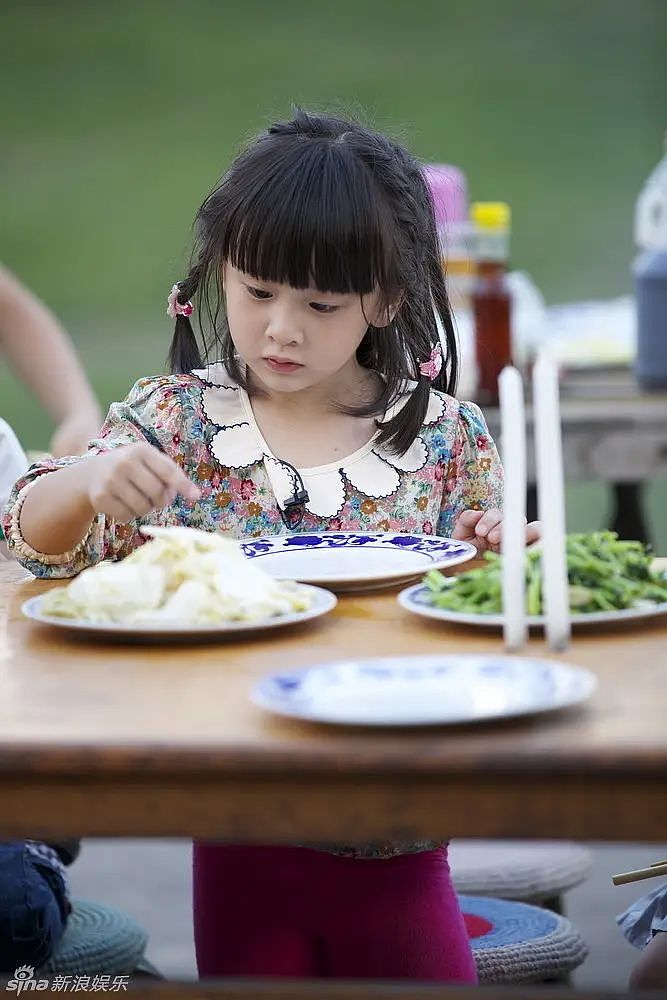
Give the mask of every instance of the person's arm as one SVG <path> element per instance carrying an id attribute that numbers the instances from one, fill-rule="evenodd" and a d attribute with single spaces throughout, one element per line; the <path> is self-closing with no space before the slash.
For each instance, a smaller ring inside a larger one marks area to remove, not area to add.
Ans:
<path id="1" fill-rule="evenodd" d="M 91 477 L 95 472 L 94 463 L 104 456 L 91 455 L 81 461 L 41 476 L 34 481 L 20 508 L 18 523 L 22 539 L 35 551 L 46 554 L 64 553 L 74 549 L 86 536 L 97 513 L 88 496 Z"/>
<path id="2" fill-rule="evenodd" d="M 194 502 L 199 496 L 199 490 L 172 459 L 148 443 L 136 443 L 113 449 L 103 454 L 91 455 L 76 463 L 39 477 L 27 492 L 19 513 L 19 527 L 22 538 L 31 548 L 46 555 L 63 553 L 75 548 L 86 536 L 95 517 L 100 513 L 119 523 L 126 523 L 155 509 L 171 505 L 177 493 Z"/>
<path id="3" fill-rule="evenodd" d="M 0 348 L 17 376 L 35 395 L 57 425 L 49 448 L 56 457 L 68 454 L 79 454 L 86 450 L 88 442 L 99 430 L 101 423 L 100 409 L 68 336 L 50 310 L 11 274 L 0 266 Z"/>
<path id="4" fill-rule="evenodd" d="M 457 525 L 464 512 L 477 512 L 480 518 L 483 511 L 503 509 L 503 470 L 497 449 L 480 410 L 474 403 L 460 402 L 449 453 L 445 458 L 447 463 L 444 475 L 444 488 L 437 532 L 441 536 L 458 538 Z"/>
<path id="5" fill-rule="evenodd" d="M 480 555 L 486 550 L 500 551 L 502 527 L 503 485 L 503 471 L 497 449 L 481 412 L 474 403 L 460 403 L 457 430 L 445 479 L 446 484 L 438 529 L 438 534 L 475 544 Z M 532 522 L 526 526 L 526 543 L 531 544 L 540 538 L 541 531 L 540 522 Z"/>
<path id="6" fill-rule="evenodd" d="M 37 577 L 68 578 L 103 560 L 123 558 L 142 543 L 141 525 L 154 522 L 153 511 L 169 506 L 176 492 L 187 501 L 195 501 L 200 492 L 180 466 L 187 467 L 188 439 L 184 428 L 193 415 L 198 389 L 171 377 L 139 379 L 124 401 L 112 404 L 103 427 L 85 455 L 36 462 L 13 486 L 8 504 L 0 518 L 11 555 Z"/>

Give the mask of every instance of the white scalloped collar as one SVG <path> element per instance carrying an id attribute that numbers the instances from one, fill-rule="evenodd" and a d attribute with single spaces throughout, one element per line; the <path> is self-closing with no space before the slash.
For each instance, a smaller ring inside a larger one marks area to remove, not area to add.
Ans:
<path id="1" fill-rule="evenodd" d="M 244 468 L 262 461 L 281 509 L 294 491 L 294 482 L 288 466 L 273 454 L 257 425 L 247 393 L 233 381 L 222 363 L 217 362 L 191 373 L 207 385 L 202 391 L 202 405 L 205 416 L 217 429 L 211 441 L 211 451 L 219 463 L 230 468 Z M 304 508 L 314 515 L 326 518 L 335 516 L 342 511 L 346 499 L 345 480 L 366 497 L 374 499 L 385 498 L 394 494 L 400 486 L 402 473 L 419 471 L 428 462 L 428 448 L 419 435 L 403 456 L 392 455 L 382 444 L 375 444 L 379 431 L 367 443 L 350 455 L 336 462 L 321 466 L 298 469 L 309 498 Z M 423 424 L 430 425 L 441 420 L 446 405 L 443 395 L 431 391 L 428 409 Z M 386 413 L 387 421 L 403 408 L 416 385 L 406 381 L 404 393 Z"/>

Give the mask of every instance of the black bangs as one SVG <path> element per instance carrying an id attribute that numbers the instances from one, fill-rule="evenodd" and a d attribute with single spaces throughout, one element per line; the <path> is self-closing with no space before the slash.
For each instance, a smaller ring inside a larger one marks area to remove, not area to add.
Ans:
<path id="1" fill-rule="evenodd" d="M 366 294 L 378 287 L 388 298 L 398 285 L 396 270 L 392 265 L 392 220 L 365 165 L 354 156 L 345 142 L 332 143 L 326 139 L 305 144 L 300 137 L 283 138 L 278 146 L 269 135 L 254 151 L 252 173 L 239 161 L 218 189 L 218 198 L 225 201 L 227 224 L 219 247 L 220 257 L 246 273 L 266 281 L 284 283 L 296 288 L 315 287 L 321 291 Z"/>

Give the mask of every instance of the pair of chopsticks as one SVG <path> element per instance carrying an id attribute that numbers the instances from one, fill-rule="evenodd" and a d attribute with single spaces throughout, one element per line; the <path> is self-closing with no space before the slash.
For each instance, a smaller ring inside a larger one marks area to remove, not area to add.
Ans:
<path id="1" fill-rule="evenodd" d="M 570 637 L 569 599 L 565 545 L 565 511 L 563 465 L 557 367 L 552 358 L 542 354 L 535 363 L 533 371 L 533 395 L 538 511 L 542 526 L 542 571 L 546 635 L 549 648 L 560 651 L 567 647 Z M 505 648 L 513 652 L 519 649 L 526 643 L 527 633 L 525 598 L 526 439 L 524 392 L 521 376 L 516 368 L 509 366 L 498 377 L 501 419 L 501 447 L 505 476 L 505 498 L 501 549 Z"/>
<path id="2" fill-rule="evenodd" d="M 667 875 L 667 860 L 657 862 L 653 862 L 648 868 L 629 871 L 612 876 L 612 881 L 615 886 L 662 875 Z"/>

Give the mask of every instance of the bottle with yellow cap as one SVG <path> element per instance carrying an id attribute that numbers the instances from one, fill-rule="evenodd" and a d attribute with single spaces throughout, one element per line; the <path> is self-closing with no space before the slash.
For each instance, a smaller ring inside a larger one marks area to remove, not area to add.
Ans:
<path id="1" fill-rule="evenodd" d="M 471 216 L 475 231 L 476 253 L 476 270 L 471 295 L 471 302 L 474 324 L 476 357 L 478 377 L 477 384 L 477 398 L 480 403 L 495 405 L 498 401 L 498 377 L 502 369 L 512 361 L 511 342 L 511 299 L 506 277 L 509 254 L 510 208 L 504 202 L 476 202 L 471 205 Z"/>

